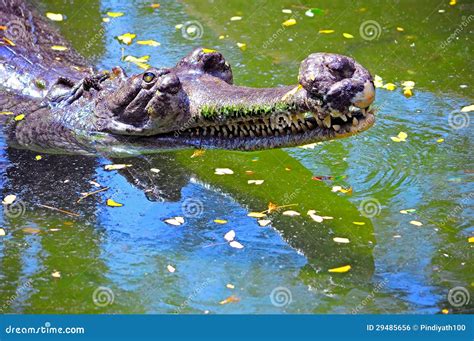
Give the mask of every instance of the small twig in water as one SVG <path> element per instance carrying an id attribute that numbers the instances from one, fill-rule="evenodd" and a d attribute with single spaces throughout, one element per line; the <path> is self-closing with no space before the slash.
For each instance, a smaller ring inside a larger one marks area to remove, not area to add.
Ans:
<path id="1" fill-rule="evenodd" d="M 84 199 L 92 195 L 105 191 L 109 189 L 109 187 L 105 187 L 105 188 L 100 189 L 92 192 L 84 193 L 82 197 L 77 200 L 76 203 L 78 203 Z"/>
<path id="2" fill-rule="evenodd" d="M 46 208 L 51 210 L 58 211 L 65 214 L 77 217 L 80 217 L 80 215 L 76 213 L 68 211 L 53 207 L 41 204 L 38 204 L 38 206 Z"/>

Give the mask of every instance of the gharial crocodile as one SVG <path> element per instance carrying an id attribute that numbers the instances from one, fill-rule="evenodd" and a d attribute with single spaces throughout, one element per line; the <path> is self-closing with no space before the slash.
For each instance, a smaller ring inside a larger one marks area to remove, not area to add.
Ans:
<path id="1" fill-rule="evenodd" d="M 10 145 L 49 153 L 78 153 L 82 154 L 151 152 L 169 149 L 197 147 L 248 150 L 294 146 L 349 136 L 365 130 L 374 124 L 374 113 L 371 107 L 375 94 L 372 77 L 366 69 L 349 57 L 326 53 L 312 53 L 301 63 L 297 85 L 272 88 L 253 88 L 233 85 L 233 77 L 230 65 L 218 51 L 204 48 L 197 48 L 171 68 L 151 68 L 142 73 L 127 77 L 121 68 L 98 72 L 30 5 L 18 0 L 0 0 L 0 118 L 3 122 Z"/>

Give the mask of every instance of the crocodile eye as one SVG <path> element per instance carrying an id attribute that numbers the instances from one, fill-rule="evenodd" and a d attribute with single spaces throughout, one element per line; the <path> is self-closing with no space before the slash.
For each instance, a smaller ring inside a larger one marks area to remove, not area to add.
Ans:
<path id="1" fill-rule="evenodd" d="M 143 76 L 143 80 L 148 83 L 152 82 L 155 78 L 156 77 L 154 73 L 150 72 L 145 72 Z"/>

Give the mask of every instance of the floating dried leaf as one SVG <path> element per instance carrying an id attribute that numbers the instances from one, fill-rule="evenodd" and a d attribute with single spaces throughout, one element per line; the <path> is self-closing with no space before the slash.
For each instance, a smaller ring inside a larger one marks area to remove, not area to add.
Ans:
<path id="1" fill-rule="evenodd" d="M 271 223 L 271 220 L 267 220 L 261 219 L 263 220 L 259 220 L 257 221 L 258 223 L 261 227 L 265 227 Z"/>
<path id="2" fill-rule="evenodd" d="M 160 172 L 160 170 L 156 168 L 152 168 L 149 170 L 153 173 L 157 173 L 156 174 Z"/>
<path id="3" fill-rule="evenodd" d="M 260 185 L 264 183 L 264 180 L 249 180 L 247 181 L 249 185 L 250 184 Z"/>
<path id="4" fill-rule="evenodd" d="M 461 112 L 469 112 L 474 111 L 474 105 L 470 105 L 468 106 L 464 106 L 462 109 L 461 107 Z"/>
<path id="5" fill-rule="evenodd" d="M 106 12 L 107 16 L 114 18 L 120 17 L 124 15 L 124 13 L 122 12 L 107 12 L 107 14 Z"/>
<path id="6" fill-rule="evenodd" d="M 51 46 L 51 49 L 55 51 L 64 51 L 68 50 L 68 47 L 59 45 L 55 45 Z"/>
<path id="7" fill-rule="evenodd" d="M 2 200 L 2 204 L 7 205 L 9 205 L 13 203 L 16 199 L 17 198 L 16 195 L 11 194 L 9 195 L 8 195 Z"/>
<path id="8" fill-rule="evenodd" d="M 59 278 L 61 277 L 61 273 L 59 271 L 55 271 L 51 274 L 53 278 Z"/>
<path id="9" fill-rule="evenodd" d="M 202 156 L 205 154 L 205 150 L 203 149 L 198 149 L 196 150 L 195 150 L 191 156 L 191 158 L 194 158 Z"/>
<path id="10" fill-rule="evenodd" d="M 232 230 L 228 231 L 224 236 L 224 239 L 229 242 L 233 241 L 235 238 L 236 234 L 234 230 Z"/>
<path id="11" fill-rule="evenodd" d="M 242 20 L 242 17 L 240 16 L 234 16 L 230 18 L 230 21 L 238 21 Z"/>
<path id="12" fill-rule="evenodd" d="M 356 221 L 352 222 L 353 224 L 361 226 L 366 224 L 364 223 L 366 222 L 361 222 Z"/>
<path id="13" fill-rule="evenodd" d="M 219 302 L 219 304 L 224 305 L 230 303 L 235 303 L 240 301 L 241 300 L 237 297 L 233 295 Z"/>
<path id="14" fill-rule="evenodd" d="M 219 219 L 215 219 L 214 222 L 218 224 L 226 224 L 228 221 L 227 220 Z"/>
<path id="15" fill-rule="evenodd" d="M 216 168 L 214 174 L 219 175 L 230 175 L 235 173 L 230 169 L 228 168 Z"/>
<path id="16" fill-rule="evenodd" d="M 352 34 L 346 33 L 344 33 L 342 34 L 344 38 L 351 39 L 355 38 L 354 37 Z"/>
<path id="17" fill-rule="evenodd" d="M 424 223 L 414 220 L 410 221 L 409 223 L 415 226 L 422 226 L 423 224 Z"/>
<path id="18" fill-rule="evenodd" d="M 308 215 L 315 221 L 319 223 L 323 222 L 324 219 L 321 216 L 317 215 L 315 210 L 310 210 L 307 212 L 307 216 Z"/>
<path id="19" fill-rule="evenodd" d="M 232 247 L 234 248 L 241 249 L 245 247 L 240 243 L 234 240 L 235 241 L 232 241 L 228 244 Z"/>
<path id="20" fill-rule="evenodd" d="M 227 285 L 226 283 L 226 287 L 230 289 L 235 289 L 235 286 L 232 284 L 228 283 Z"/>
<path id="21" fill-rule="evenodd" d="M 37 228 L 30 227 L 26 227 L 22 229 L 23 232 L 29 234 L 36 234 L 40 232 L 41 230 Z"/>
<path id="22" fill-rule="evenodd" d="M 251 212 L 247 214 L 247 216 L 255 218 L 261 218 L 266 217 L 266 214 L 258 212 Z"/>
<path id="23" fill-rule="evenodd" d="M 323 29 L 318 31 L 320 32 L 318 33 L 323 34 L 330 34 L 335 32 L 335 30 L 329 29 Z"/>
<path id="24" fill-rule="evenodd" d="M 170 273 L 174 273 L 176 270 L 176 268 L 171 265 L 167 265 L 167 269 Z"/>
<path id="25" fill-rule="evenodd" d="M 2 228 L 0 228 L 0 237 L 2 237 L 6 235 L 6 233 L 4 229 Z"/>
<path id="26" fill-rule="evenodd" d="M 164 222 L 170 225 L 176 226 L 180 226 L 180 225 L 184 224 L 184 218 L 179 216 L 171 218 L 168 219 L 165 219 Z"/>
<path id="27" fill-rule="evenodd" d="M 119 35 L 117 38 L 119 41 L 125 44 L 130 45 L 135 37 L 136 39 L 136 34 L 128 33 L 124 33 L 126 34 Z"/>
<path id="28" fill-rule="evenodd" d="M 162 45 L 160 43 L 154 40 L 139 40 L 135 42 L 140 45 L 145 45 L 155 47 Z"/>
<path id="29" fill-rule="evenodd" d="M 347 238 L 338 237 L 334 237 L 333 240 L 334 242 L 339 243 L 350 243 L 350 240 Z"/>
<path id="30" fill-rule="evenodd" d="M 289 19 L 283 22 L 282 25 L 286 27 L 287 27 L 291 26 L 296 25 L 297 21 L 295 19 L 291 18 L 292 19 Z"/>
<path id="31" fill-rule="evenodd" d="M 292 216 L 290 217 L 296 216 L 300 216 L 301 214 L 299 212 L 291 210 L 286 210 L 288 211 L 284 211 L 282 214 L 286 216 Z"/>
<path id="32" fill-rule="evenodd" d="M 110 165 L 106 165 L 105 164 L 104 169 L 108 171 L 114 170 L 118 170 L 133 166 L 130 164 L 111 164 Z"/>
<path id="33" fill-rule="evenodd" d="M 25 114 L 20 114 L 14 117 L 15 122 L 16 121 L 20 121 L 24 119 L 26 117 Z"/>
<path id="34" fill-rule="evenodd" d="M 245 51 L 247 47 L 246 43 L 242 43 L 238 42 L 237 45 L 242 51 Z"/>
<path id="35" fill-rule="evenodd" d="M 62 21 L 64 20 L 64 16 L 62 14 L 58 13 L 47 12 L 46 15 L 47 18 L 53 21 Z"/>

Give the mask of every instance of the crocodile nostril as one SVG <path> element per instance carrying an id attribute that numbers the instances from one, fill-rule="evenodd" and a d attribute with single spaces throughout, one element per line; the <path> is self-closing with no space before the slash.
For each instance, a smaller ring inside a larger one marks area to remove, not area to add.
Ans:
<path id="1" fill-rule="evenodd" d="M 167 74 L 160 79 L 159 91 L 168 93 L 175 94 L 179 91 L 181 87 L 181 83 L 179 79 L 176 75 L 172 74 Z"/>

